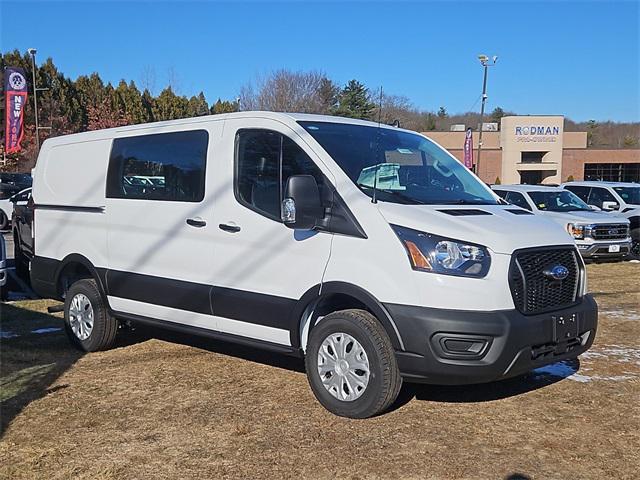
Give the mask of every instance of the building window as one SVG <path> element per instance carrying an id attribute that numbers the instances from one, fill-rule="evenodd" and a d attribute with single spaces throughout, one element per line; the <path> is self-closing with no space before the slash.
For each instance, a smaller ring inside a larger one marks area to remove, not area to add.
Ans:
<path id="1" fill-rule="evenodd" d="M 594 164 L 584 164 L 584 180 L 590 180 L 610 181 L 619 182 L 640 182 L 640 163 L 598 163 Z"/>
<path id="2" fill-rule="evenodd" d="M 107 198 L 115 198 L 191 202 L 200 202 L 204 198 L 205 182 L 205 170 L 207 157 L 208 133 L 204 130 L 196 130 L 116 138 L 113 142 L 108 171 L 106 193 Z"/>
<path id="3" fill-rule="evenodd" d="M 526 152 L 521 152 L 521 163 L 542 163 L 543 161 L 544 155 L 548 152 L 528 152 L 524 151 Z"/>

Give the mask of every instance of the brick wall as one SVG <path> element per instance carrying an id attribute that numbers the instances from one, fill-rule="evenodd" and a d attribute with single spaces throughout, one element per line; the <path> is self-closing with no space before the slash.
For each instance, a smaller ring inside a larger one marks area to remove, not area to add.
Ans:
<path id="1" fill-rule="evenodd" d="M 565 149 L 563 152 L 561 181 L 565 181 L 571 174 L 576 181 L 583 180 L 584 170 L 584 164 L 589 163 L 640 163 L 640 149 L 626 149 L 608 150 L 586 149 Z"/>
<path id="2" fill-rule="evenodd" d="M 496 178 L 501 176 L 501 172 L 502 150 L 482 150 L 479 177 L 485 182 L 491 184 L 495 183 Z M 449 150 L 457 159 L 463 162 L 464 156 L 463 150 Z M 474 149 L 474 162 L 477 158 L 477 149 Z"/>

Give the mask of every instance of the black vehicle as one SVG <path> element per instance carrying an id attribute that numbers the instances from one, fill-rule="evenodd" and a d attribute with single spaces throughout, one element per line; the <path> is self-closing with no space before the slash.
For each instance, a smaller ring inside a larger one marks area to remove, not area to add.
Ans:
<path id="1" fill-rule="evenodd" d="M 0 174 L 0 184 L 4 184 L 11 185 L 17 188 L 17 191 L 32 187 L 32 179 L 31 175 L 24 173 L 8 173 L 4 172 Z"/>
<path id="2" fill-rule="evenodd" d="M 7 200 L 17 193 L 32 186 L 32 179 L 31 175 L 22 173 L 12 173 L 0 172 L 0 230 L 4 230 L 8 227 L 11 219 L 11 210 L 9 202 Z"/>
<path id="3" fill-rule="evenodd" d="M 14 241 L 14 259 L 16 271 L 19 277 L 26 281 L 29 281 L 29 263 L 33 256 L 34 248 L 32 231 L 33 221 L 33 202 L 31 194 L 32 190 L 28 188 L 13 196 L 11 200 L 14 206 L 11 221 L 11 225 Z"/>

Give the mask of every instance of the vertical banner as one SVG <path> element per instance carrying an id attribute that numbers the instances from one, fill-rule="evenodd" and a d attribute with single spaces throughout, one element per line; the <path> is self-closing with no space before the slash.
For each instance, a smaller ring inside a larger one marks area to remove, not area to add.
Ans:
<path id="1" fill-rule="evenodd" d="M 464 164 L 467 168 L 472 169 L 473 165 L 473 146 L 472 129 L 468 128 L 466 131 L 464 147 Z"/>
<path id="2" fill-rule="evenodd" d="M 24 110 L 27 100 L 27 84 L 24 70 L 16 67 L 5 67 L 4 76 L 4 90 L 6 102 L 5 109 L 5 153 L 14 153 L 21 150 L 21 143 L 24 133 Z"/>

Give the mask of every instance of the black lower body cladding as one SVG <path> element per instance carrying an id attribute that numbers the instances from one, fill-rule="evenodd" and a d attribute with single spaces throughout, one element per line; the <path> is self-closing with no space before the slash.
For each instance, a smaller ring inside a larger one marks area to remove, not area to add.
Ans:
<path id="1" fill-rule="evenodd" d="M 590 348 L 596 335 L 598 313 L 596 303 L 590 295 L 586 295 L 578 306 L 539 315 L 524 315 L 516 310 L 484 312 L 449 310 L 391 304 L 384 304 L 397 326 L 405 345 L 405 351 L 396 351 L 399 368 L 404 378 L 409 381 L 448 385 L 483 383 L 507 378 L 523 374 L 535 368 L 562 360 L 573 359 Z"/>

